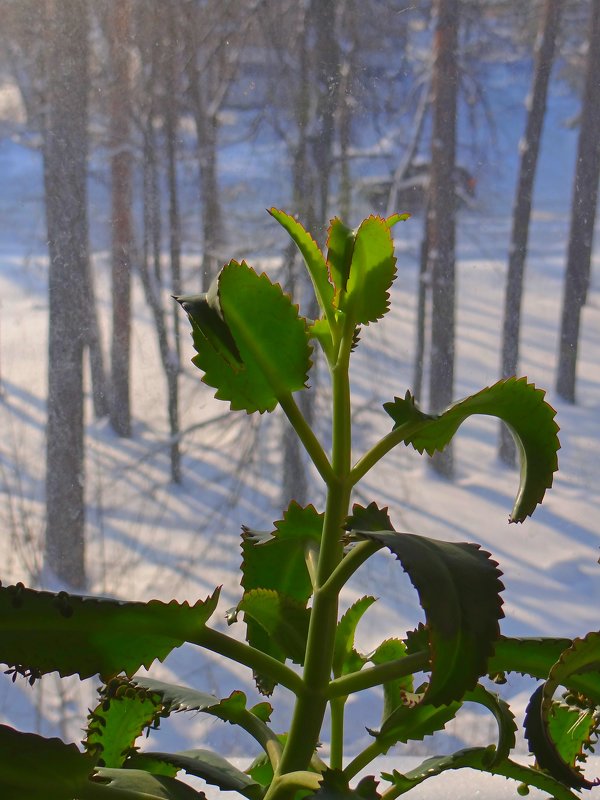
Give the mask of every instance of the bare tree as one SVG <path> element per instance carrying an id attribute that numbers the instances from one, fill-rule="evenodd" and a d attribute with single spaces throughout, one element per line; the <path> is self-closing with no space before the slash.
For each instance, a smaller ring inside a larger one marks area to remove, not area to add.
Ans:
<path id="1" fill-rule="evenodd" d="M 519 343 L 523 286 L 532 203 L 533 189 L 544 121 L 548 88 L 563 5 L 562 0 L 545 0 L 541 13 L 539 32 L 536 42 L 532 87 L 527 102 L 527 118 L 525 132 L 520 144 L 520 163 L 513 212 L 505 297 L 501 365 L 502 378 L 516 375 L 518 367 Z M 512 436 L 506 425 L 500 427 L 499 458 L 511 467 L 516 462 L 516 447 Z"/>
<path id="2" fill-rule="evenodd" d="M 458 44 L 459 0 L 436 0 L 434 7 L 435 28 L 432 85 L 433 126 L 432 130 L 430 194 L 427 225 L 428 257 L 428 270 L 431 276 L 432 307 L 431 312 L 431 358 L 429 392 L 430 404 L 434 410 L 440 410 L 451 402 L 453 393 L 455 341 L 455 230 L 456 198 L 454 177 L 455 169 L 458 74 L 457 50 Z M 447 477 L 453 474 L 452 450 L 448 446 L 444 451 L 433 457 L 431 463 L 435 471 Z"/>
<path id="3" fill-rule="evenodd" d="M 107 5 L 107 23 L 111 70 L 110 101 L 111 224 L 112 250 L 112 321 L 110 421 L 117 435 L 127 437 L 131 435 L 130 379 L 131 303 L 131 266 L 134 243 L 132 211 L 133 192 L 130 112 L 131 104 L 131 56 L 130 52 L 131 4 L 129 0 Z"/>
<path id="4" fill-rule="evenodd" d="M 88 9 L 86 0 L 45 0 L 46 21 L 47 113 L 43 143 L 45 197 L 49 254 L 49 324 L 46 501 L 47 516 L 45 550 L 46 565 L 62 582 L 80 589 L 85 585 L 84 423 L 82 358 L 85 341 L 86 279 L 88 252 L 86 177 L 87 167 L 88 29 Z"/>
<path id="5" fill-rule="evenodd" d="M 581 315 L 587 296 L 590 278 L 591 259 L 600 172 L 600 61 L 600 0 L 591 0 L 591 9 L 589 25 L 587 63 L 572 200 L 570 233 L 564 286 L 556 387 L 557 393 L 565 400 L 575 403 L 576 369 Z"/>

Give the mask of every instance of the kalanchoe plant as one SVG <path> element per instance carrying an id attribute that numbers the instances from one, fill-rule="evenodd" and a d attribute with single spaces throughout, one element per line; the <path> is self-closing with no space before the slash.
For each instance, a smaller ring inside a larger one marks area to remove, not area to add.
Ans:
<path id="1" fill-rule="evenodd" d="M 34 680 L 49 672 L 86 677 L 98 674 L 103 682 L 97 707 L 89 713 L 83 748 L 0 726 L 0 797 L 23 800 L 112 800 L 184 800 L 203 796 L 176 776 L 182 771 L 251 800 L 303 797 L 390 800 L 445 770 L 467 767 L 517 780 L 523 793 L 530 784 L 562 800 L 591 785 L 580 766 L 595 742 L 600 702 L 600 631 L 578 639 L 513 639 L 500 636 L 502 582 L 497 562 L 476 544 L 447 542 L 396 531 L 385 507 L 351 505 L 352 491 L 373 466 L 400 443 L 431 454 L 446 446 L 464 420 L 472 414 L 494 415 L 509 424 L 521 451 L 521 477 L 510 521 L 521 522 L 540 504 L 557 468 L 558 428 L 543 393 L 524 378 L 504 380 L 451 406 L 439 416 L 421 412 L 409 392 L 383 405 L 392 422 L 388 434 L 353 462 L 349 364 L 360 330 L 385 316 L 396 268 L 391 228 L 406 217 L 368 218 L 354 231 L 335 218 L 330 224 L 326 255 L 296 219 L 273 208 L 271 213 L 301 249 L 321 313 L 317 320 L 306 320 L 280 286 L 242 262 L 224 265 L 206 295 L 177 298 L 189 316 L 196 355 L 193 360 L 218 398 L 249 414 L 282 408 L 326 487 L 325 509 L 291 503 L 268 533 L 243 529 L 240 600 L 228 619 L 245 625 L 246 643 L 211 626 L 220 591 L 194 603 L 130 602 L 36 591 L 19 585 L 0 588 L 0 658 L 14 675 Z M 414 630 L 386 640 L 367 656 L 354 644 L 357 625 L 375 602 L 372 596 L 361 597 L 340 617 L 338 603 L 341 590 L 365 561 L 385 547 L 397 558 L 417 591 L 426 621 Z M 266 700 L 250 708 L 242 691 L 224 698 L 134 675 L 187 641 L 252 669 L 259 691 L 268 696 L 277 684 L 296 697 L 287 731 L 270 728 L 271 707 Z M 137 749 L 137 739 L 171 713 L 198 711 L 243 728 L 256 742 L 258 756 L 244 772 L 218 754 L 203 748 L 171 753 Z M 397 770 L 357 781 L 356 776 L 396 745 L 420 739 L 443 729 L 466 701 L 480 704 L 495 717 L 499 731 L 495 742 L 430 759 L 405 774 Z M 294 393 L 306 390 L 314 347 L 321 348 L 332 378 L 331 449 L 328 453 L 296 404 Z M 490 690 L 486 675 L 498 678 L 513 670 L 542 680 L 527 709 L 524 730 L 536 763 L 526 767 L 512 759 L 516 727 L 509 705 Z M 344 748 L 345 705 L 351 694 L 382 686 L 381 720 L 370 729 L 371 742 L 361 753 L 347 754 Z M 318 745 L 326 712 L 331 720 L 328 763 L 319 756 Z M 412 683 L 416 673 L 428 675 L 423 686 Z"/>

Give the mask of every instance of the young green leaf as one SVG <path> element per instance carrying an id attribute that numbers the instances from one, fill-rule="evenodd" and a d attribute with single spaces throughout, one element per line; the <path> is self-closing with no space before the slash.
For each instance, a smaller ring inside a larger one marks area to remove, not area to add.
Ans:
<path id="1" fill-rule="evenodd" d="M 411 445 L 420 452 L 426 451 L 430 455 L 443 449 L 450 441 L 463 421 L 472 415 L 479 414 L 495 416 L 504 421 L 512 432 L 520 452 L 521 476 L 519 489 L 510 518 L 510 522 L 522 522 L 543 499 L 546 489 L 552 486 L 554 472 L 558 469 L 557 452 L 560 446 L 557 435 L 559 429 L 554 419 L 556 411 L 544 400 L 545 392 L 528 383 L 526 378 L 508 378 L 452 405 L 440 415 L 429 415 L 422 412 L 416 405 L 412 396 L 408 392 L 403 400 L 397 397 L 392 402 L 384 404 L 384 408 L 394 421 L 394 430 L 407 433 L 400 441 Z"/>
<path id="2" fill-rule="evenodd" d="M 197 352 L 192 362 L 205 372 L 203 381 L 217 390 L 216 398 L 229 401 L 232 409 L 244 410 L 248 413 L 272 411 L 282 397 L 305 387 L 310 366 L 310 348 L 305 320 L 300 317 L 297 309 L 278 284 L 273 284 L 265 274 L 259 275 L 246 264 L 232 261 L 218 273 L 204 301 L 191 305 L 189 300 L 180 300 L 190 316 L 194 346 Z M 196 313 L 199 307 L 205 312 L 203 319 Z"/>
<path id="3" fill-rule="evenodd" d="M 25 667 L 41 674 L 57 671 L 61 676 L 77 674 L 83 679 L 99 673 L 106 680 L 121 672 L 131 675 L 142 666 L 149 667 L 154 660 L 163 660 L 173 649 L 194 638 L 216 609 L 219 595 L 219 588 L 204 601 L 198 601 L 193 605 L 172 601 L 168 604 L 155 600 L 147 602 L 129 602 L 34 590 L 19 585 L 0 588 L 0 661 L 20 671 Z"/>
<path id="4" fill-rule="evenodd" d="M 382 720 L 388 718 L 394 710 L 404 702 L 405 694 L 413 692 L 413 675 L 409 675 L 388 681 L 383 684 L 384 698 Z M 402 658 L 406 655 L 406 647 L 402 640 L 393 638 L 386 640 L 379 645 L 373 653 L 369 655 L 369 660 L 375 665 L 386 664 Z"/>
<path id="5" fill-rule="evenodd" d="M 354 639 L 357 625 L 364 614 L 372 604 L 376 602 L 376 598 L 371 596 L 364 596 L 354 602 L 339 621 L 336 632 L 332 665 L 332 671 L 335 678 L 360 670 L 365 663 L 369 660 L 367 656 L 360 655 L 354 648 Z"/>
<path id="6" fill-rule="evenodd" d="M 317 300 L 330 325 L 334 324 L 335 320 L 333 313 L 333 298 L 334 290 L 329 280 L 326 262 L 320 249 L 311 235 L 296 219 L 280 210 L 272 208 L 268 211 L 288 233 L 295 243 L 303 256 L 309 275 L 313 284 Z"/>
<path id="7" fill-rule="evenodd" d="M 499 634 L 498 620 L 503 616 L 500 592 L 503 588 L 497 563 L 479 545 L 438 541 L 419 536 L 388 531 L 354 531 L 355 535 L 375 540 L 387 547 L 396 555 L 417 591 L 426 616 L 431 658 L 431 677 L 424 701 L 434 704 L 444 704 L 461 699 L 466 691 L 475 687 L 479 677 L 487 673 L 487 664 Z"/>
<path id="8" fill-rule="evenodd" d="M 310 617 L 310 610 L 291 598 L 272 590 L 262 589 L 255 589 L 245 593 L 237 608 L 263 628 L 269 639 L 285 659 L 289 658 L 299 664 L 303 665 Z M 273 655 L 277 657 L 276 651 Z"/>
<path id="9" fill-rule="evenodd" d="M 150 695 L 144 688 L 126 684 L 120 686 L 118 691 L 113 692 L 107 691 L 111 683 L 101 694 L 101 702 L 88 716 L 88 726 L 84 743 L 87 752 L 95 754 L 99 765 L 114 768 L 121 767 L 139 736 L 154 723 L 160 719 L 162 708 L 159 695 Z"/>
<path id="10" fill-rule="evenodd" d="M 352 259 L 345 289 L 341 290 L 338 305 L 350 321 L 353 327 L 357 325 L 367 325 L 383 317 L 389 308 L 389 290 L 396 274 L 396 262 L 393 243 L 389 227 L 383 219 L 372 216 L 363 221 L 356 232 L 352 253 Z"/>
<path id="11" fill-rule="evenodd" d="M 338 306 L 341 291 L 346 291 L 352 260 L 356 235 L 356 231 L 347 227 L 337 217 L 332 219 L 328 230 L 327 249 L 327 257 L 326 261 L 330 279 L 335 289 L 334 305 Z"/>

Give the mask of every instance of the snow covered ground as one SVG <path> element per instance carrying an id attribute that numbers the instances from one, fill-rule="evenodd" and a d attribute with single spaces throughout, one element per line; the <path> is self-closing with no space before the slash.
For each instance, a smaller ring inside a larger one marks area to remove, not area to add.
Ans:
<path id="1" fill-rule="evenodd" d="M 560 102 L 556 102 L 542 162 L 528 259 L 521 345 L 521 374 L 547 390 L 561 429 L 560 472 L 541 509 L 522 526 L 506 524 L 518 482 L 517 473 L 500 465 L 496 456 L 497 425 L 487 417 L 466 422 L 456 440 L 457 477 L 453 484 L 431 476 L 422 457 L 401 447 L 360 485 L 356 500 L 387 505 L 398 528 L 440 538 L 481 543 L 500 562 L 506 584 L 504 634 L 576 636 L 599 626 L 600 592 L 600 454 L 600 290 L 597 261 L 583 321 L 578 370 L 578 403 L 574 407 L 558 400 L 553 391 L 575 134 L 560 127 Z M 221 421 L 227 407 L 215 401 L 188 358 L 192 356 L 191 340 L 184 335 L 185 373 L 182 379 L 182 426 L 192 429 L 183 439 L 184 481 L 180 487 L 169 484 L 165 389 L 150 315 L 136 286 L 133 373 L 134 436 L 122 441 L 89 412 L 87 466 L 89 591 L 134 599 L 197 599 L 223 583 L 220 625 L 225 626 L 224 611 L 238 602 L 239 531 L 242 524 L 263 528 L 279 517 L 279 418 L 257 420 L 238 413 Z M 43 528 L 45 366 L 47 313 L 41 169 L 39 155 L 6 139 L 0 142 L 0 409 L 0 544 L 3 582 L 30 581 L 40 572 Z M 478 209 L 462 215 L 459 228 L 456 398 L 493 383 L 498 377 L 501 319 L 516 147 L 520 121 L 504 129 L 494 158 L 481 166 Z M 399 274 L 392 294 L 392 311 L 384 322 L 365 330 L 354 360 L 356 455 L 390 428 L 380 405 L 411 385 L 415 321 L 414 302 L 421 221 L 416 218 L 396 228 Z M 50 676 L 35 687 L 0 681 L 0 721 L 77 741 L 83 726 L 82 707 L 92 702 L 93 681 L 80 688 L 69 680 L 60 685 Z M 398 564 L 382 556 L 364 568 L 343 598 L 346 604 L 365 592 L 381 597 L 359 634 L 359 645 L 367 651 L 389 635 L 402 635 L 420 620 L 415 594 Z M 249 673 L 190 648 L 181 648 L 152 674 L 225 696 L 238 686 L 256 697 Z M 161 750 L 203 744 L 241 756 L 247 744 L 231 728 L 194 716 L 179 715 L 165 725 Z M 412 747 L 411 754 L 427 755 L 460 746 L 487 743 L 494 734 L 494 721 L 466 709 L 448 733 Z M 369 740 L 364 724 L 378 724 L 374 690 L 357 696 L 349 706 L 349 755 Z M 108 291 L 104 251 L 95 252 L 101 314 L 107 335 Z M 531 688 L 523 678 L 510 678 L 505 690 L 522 714 Z M 291 700 L 281 691 L 275 726 L 285 727 Z M 102 188 L 92 186 L 93 209 L 102 214 Z M 274 257 L 285 242 L 273 222 Z M 467 775 L 461 784 L 447 796 L 463 796 L 471 778 Z M 192 282 L 194 263 L 186 267 Z"/>

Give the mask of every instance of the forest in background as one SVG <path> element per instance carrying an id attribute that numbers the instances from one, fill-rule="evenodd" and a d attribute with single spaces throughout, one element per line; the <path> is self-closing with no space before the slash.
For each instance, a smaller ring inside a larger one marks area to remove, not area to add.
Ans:
<path id="1" fill-rule="evenodd" d="M 43 161 L 48 253 L 49 310 L 45 565 L 65 586 L 85 588 L 85 370 L 90 370 L 93 415 L 107 418 L 116 435 L 130 438 L 137 408 L 130 389 L 131 343 L 136 331 L 131 282 L 140 282 L 153 323 L 166 387 L 171 479 L 177 484 L 182 477 L 179 389 L 181 371 L 180 316 L 169 295 L 206 290 L 220 265 L 233 255 L 264 255 L 277 247 L 256 203 L 261 179 L 251 164 L 234 174 L 227 157 L 239 143 L 265 140 L 286 171 L 272 188 L 272 203 L 283 206 L 326 242 L 325 221 L 335 214 L 354 225 L 364 213 L 412 212 L 423 229 L 412 391 L 435 411 L 454 397 L 455 245 L 457 221 L 464 210 L 478 205 L 487 190 L 479 169 L 493 154 L 495 126 L 487 95 L 490 74 L 505 64 L 526 75 L 526 123 L 521 144 L 508 263 L 500 376 L 518 372 L 520 312 L 537 158 L 543 139 L 549 85 L 559 83 L 579 98 L 580 112 L 568 123 L 578 127 L 578 150 L 572 181 L 572 211 L 556 376 L 558 395 L 574 403 L 580 316 L 587 299 L 600 160 L 600 5 L 599 0 L 545 1 L 443 0 L 413 4 L 377 1 L 159 0 L 2 0 L 0 73 L 4 88 L 13 88 L 14 106 L 3 114 L 2 134 L 39 151 Z M 310 480 L 295 442 L 283 435 L 282 494 L 306 503 Z M 98 318 L 94 250 L 110 249 L 112 298 L 109 335 L 104 338 Z M 306 295 L 295 251 L 281 252 L 280 281 L 302 299 Z M 106 217 L 90 220 L 90 187 L 94 181 L 106 191 Z M 449 478 L 454 470 L 449 449 L 431 466 Z M 515 462 L 511 439 L 500 434 L 500 456 L 508 463 Z"/>

